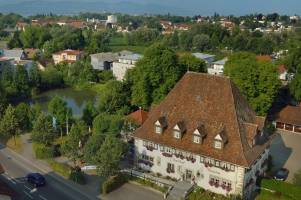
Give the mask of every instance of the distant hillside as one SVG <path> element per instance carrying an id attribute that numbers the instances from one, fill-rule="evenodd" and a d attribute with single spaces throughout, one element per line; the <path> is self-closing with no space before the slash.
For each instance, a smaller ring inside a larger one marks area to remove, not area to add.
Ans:
<path id="1" fill-rule="evenodd" d="M 0 12 L 8 13 L 9 12 L 15 12 L 24 15 L 30 15 L 46 13 L 50 13 L 70 15 L 79 13 L 80 12 L 101 12 L 105 11 L 118 12 L 133 14 L 137 14 L 152 13 L 156 14 L 161 13 L 167 14 L 168 12 L 172 13 L 176 13 L 179 9 L 178 8 L 168 7 L 156 4 L 150 3 L 138 3 L 128 2 L 124 1 L 119 3 L 115 2 L 111 3 L 106 1 L 107 2 L 97 1 L 90 1 L 86 2 L 80 1 L 60 0 L 47 0 L 43 1 L 39 0 L 26 0 L 22 2 L 14 0 L 7 2 L 0 6 Z"/>

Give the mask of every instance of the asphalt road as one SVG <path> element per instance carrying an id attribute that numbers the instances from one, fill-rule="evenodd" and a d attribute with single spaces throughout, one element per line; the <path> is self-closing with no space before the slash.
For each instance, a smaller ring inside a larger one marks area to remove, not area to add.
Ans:
<path id="1" fill-rule="evenodd" d="M 25 162 L 13 153 L 3 147 L 0 151 L 0 161 L 6 172 L 0 176 L 0 179 L 7 183 L 11 187 L 17 192 L 17 200 L 79 200 L 87 200 L 91 198 L 77 190 L 69 186 L 61 180 L 55 178 L 49 174 L 44 174 L 36 168 L 29 163 Z M 46 180 L 46 186 L 37 188 L 34 188 L 34 186 L 26 182 L 25 177 L 27 174 L 33 172 L 39 172 L 45 176 Z"/>

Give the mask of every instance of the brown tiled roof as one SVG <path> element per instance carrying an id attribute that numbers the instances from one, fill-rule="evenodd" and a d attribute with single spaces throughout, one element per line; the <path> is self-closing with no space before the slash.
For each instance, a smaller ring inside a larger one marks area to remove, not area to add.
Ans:
<path id="1" fill-rule="evenodd" d="M 257 61 L 272 61 L 272 57 L 268 55 L 260 55 L 256 56 Z"/>
<path id="2" fill-rule="evenodd" d="M 295 106 L 291 106 L 289 105 L 284 108 L 277 114 L 276 115 L 276 122 L 286 123 L 288 124 L 301 126 L 301 107 Z"/>
<path id="3" fill-rule="evenodd" d="M 54 53 L 56 55 L 60 55 L 64 53 L 66 53 L 68 55 L 80 55 L 82 52 L 78 50 L 74 50 L 69 49 L 65 50 Z"/>
<path id="4" fill-rule="evenodd" d="M 127 117 L 135 122 L 139 125 L 142 125 L 144 123 L 148 116 L 148 112 L 147 112 L 142 109 L 140 109 L 134 112 L 129 114 Z"/>
<path id="5" fill-rule="evenodd" d="M 176 85 L 159 106 L 151 110 L 148 118 L 142 126 L 136 130 L 134 137 L 142 139 L 152 141 L 156 143 L 195 153 L 247 167 L 251 165 L 266 148 L 269 142 L 251 147 L 248 142 L 248 137 L 254 133 L 249 133 L 249 129 L 244 127 L 244 123 L 254 124 L 255 127 L 262 126 L 258 124 L 255 112 L 253 111 L 229 78 L 197 73 L 187 72 L 183 77 Z M 192 137 L 193 133 L 201 124 L 205 125 L 203 128 L 207 135 L 202 144 L 196 144 L 192 142 Z M 186 131 L 181 140 L 174 138 L 172 132 L 175 125 L 182 120 L 185 123 Z M 156 134 L 154 131 L 154 123 L 161 117 L 165 117 L 167 122 L 167 126 L 162 134 Z M 218 133 L 222 133 L 223 137 L 225 136 L 227 142 L 222 150 L 213 149 L 214 138 Z"/>

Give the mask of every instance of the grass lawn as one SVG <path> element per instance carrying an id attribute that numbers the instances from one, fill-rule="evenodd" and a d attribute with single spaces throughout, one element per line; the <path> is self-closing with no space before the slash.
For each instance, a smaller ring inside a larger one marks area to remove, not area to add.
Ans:
<path id="1" fill-rule="evenodd" d="M 144 46 L 134 46 L 128 45 L 125 38 L 123 37 L 113 37 L 111 40 L 110 45 L 109 45 L 113 52 L 118 52 L 123 50 L 134 51 L 132 52 L 143 54 L 146 47 Z"/>
<path id="2" fill-rule="evenodd" d="M 4 144 L 11 149 L 16 152 L 19 153 L 22 151 L 22 142 L 20 136 L 17 136 L 16 139 L 16 145 L 13 137 L 9 139 L 1 138 L 0 141 L 3 145 Z"/>
<path id="3" fill-rule="evenodd" d="M 64 163 L 61 163 L 57 162 L 53 159 L 48 159 L 47 161 L 50 166 L 53 170 L 55 172 L 64 177 L 68 179 L 70 175 L 71 171 L 71 167 L 68 165 Z"/>
<path id="4" fill-rule="evenodd" d="M 301 198 L 301 187 L 288 183 L 280 181 L 275 180 L 271 180 L 263 179 L 261 183 L 261 187 L 271 190 L 276 191 L 274 192 L 273 192 L 265 190 L 261 190 L 260 194 L 257 196 L 256 200 L 268 200 L 272 199 L 289 200 L 300 200 Z"/>

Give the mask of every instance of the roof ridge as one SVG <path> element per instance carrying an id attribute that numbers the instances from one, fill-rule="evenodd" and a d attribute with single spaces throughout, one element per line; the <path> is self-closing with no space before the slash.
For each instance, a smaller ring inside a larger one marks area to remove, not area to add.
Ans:
<path id="1" fill-rule="evenodd" d="M 243 162 L 247 164 L 248 164 L 245 153 L 245 149 L 243 143 L 241 130 L 240 123 L 238 120 L 238 116 L 237 112 L 235 99 L 234 96 L 233 83 L 230 79 L 229 77 L 228 82 L 229 83 L 231 90 L 231 97 L 233 102 L 234 112 L 236 124 L 238 128 L 240 142 L 239 143 L 240 147 L 241 145 L 244 160 Z"/>

